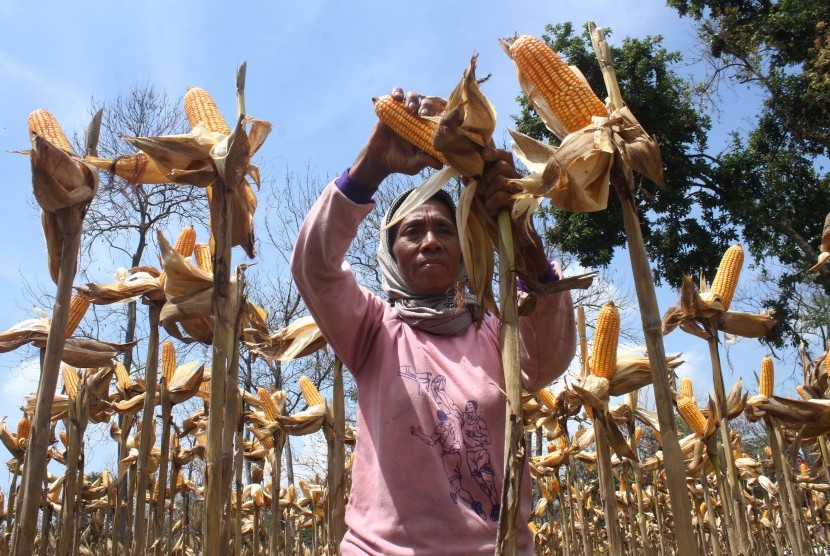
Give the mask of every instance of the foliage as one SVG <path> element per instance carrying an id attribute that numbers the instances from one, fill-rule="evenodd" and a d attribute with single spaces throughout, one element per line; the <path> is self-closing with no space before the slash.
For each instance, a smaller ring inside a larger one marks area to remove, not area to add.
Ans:
<path id="1" fill-rule="evenodd" d="M 830 20 L 830 7 L 820 2 L 801 1 L 776 3 L 669 1 L 682 14 L 698 18 L 712 73 L 703 84 L 696 85 L 676 73 L 682 56 L 662 48 L 662 37 L 626 38 L 611 53 L 624 98 L 645 129 L 660 141 L 667 186 L 662 190 L 640 177 L 637 199 L 645 241 L 656 281 L 677 285 L 684 274 L 696 275 L 701 268 L 711 281 L 723 250 L 738 240 L 748 248 L 764 279 L 773 281 L 776 287 L 760 302 L 767 308 L 774 308 L 781 323 L 777 343 L 797 343 L 806 331 L 799 322 L 804 306 L 798 302 L 797 290 L 804 287 L 805 269 L 815 263 L 824 215 L 830 207 L 830 177 L 818 163 L 828 155 L 830 88 L 826 70 L 830 62 L 830 33 L 825 22 Z M 575 214 L 549 209 L 554 222 L 548 233 L 567 251 L 575 254 L 587 266 L 607 266 L 624 240 L 619 206 L 611 199 L 607 210 L 597 213 Z M 716 110 L 717 88 L 726 79 L 749 86 L 763 96 L 763 105 L 749 133 L 733 132 L 730 144 L 722 153 L 711 153 L 706 140 L 712 126 L 709 113 Z M 601 97 L 604 86 L 587 32 L 577 35 L 571 24 L 548 25 L 544 39 L 573 65 L 578 67 Z M 532 109 L 523 100 L 523 109 L 515 119 L 520 132 L 554 141 Z M 811 283 L 830 293 L 830 272 L 822 271 Z M 798 41 L 782 40 L 797 35 Z"/>

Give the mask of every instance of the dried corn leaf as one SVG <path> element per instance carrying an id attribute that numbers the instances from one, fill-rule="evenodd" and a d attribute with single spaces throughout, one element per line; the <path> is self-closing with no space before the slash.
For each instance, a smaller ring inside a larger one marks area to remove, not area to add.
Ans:
<path id="1" fill-rule="evenodd" d="M 652 383 L 650 362 L 647 356 L 629 355 L 622 355 L 618 357 L 616 371 L 610 381 L 609 394 L 612 396 L 618 396 L 633 392 L 642 387 Z M 667 370 L 672 371 L 684 362 L 679 359 L 679 354 L 675 355 L 667 356 L 666 360 Z"/>
<path id="2" fill-rule="evenodd" d="M 158 277 L 145 270 L 140 270 L 136 268 L 128 270 L 122 268 L 115 271 L 115 282 L 111 284 L 97 284 L 89 283 L 84 286 L 78 286 L 74 288 L 94 304 L 128 303 L 142 296 L 155 301 L 163 301 L 165 297 Z"/>
<path id="3" fill-rule="evenodd" d="M 43 317 L 38 318 L 28 319 L 16 324 L 6 331 L 0 334 L 0 353 L 5 353 L 16 349 L 31 342 L 38 341 L 45 341 L 48 337 L 50 325 L 50 319 Z"/>
<path id="4" fill-rule="evenodd" d="M 170 381 L 167 386 L 171 402 L 174 404 L 182 403 L 196 395 L 202 383 L 204 375 L 204 365 L 196 361 L 191 361 L 176 368 Z"/>
<path id="5" fill-rule="evenodd" d="M 448 183 L 451 179 L 460 175 L 456 170 L 449 166 L 445 166 L 441 170 L 434 172 L 420 185 L 411 193 L 407 197 L 396 212 L 394 218 L 381 230 L 384 231 L 392 227 L 398 223 L 414 210 L 432 197 Z"/>
<path id="6" fill-rule="evenodd" d="M 146 154 L 140 152 L 132 154 L 120 156 L 114 159 L 106 159 L 88 156 L 84 157 L 84 161 L 100 169 L 104 170 L 121 178 L 132 184 L 162 184 L 172 181 L 164 174 L 158 168 Z"/>
<path id="7" fill-rule="evenodd" d="M 611 113 L 610 119 L 614 142 L 624 162 L 630 167 L 647 178 L 660 187 L 664 187 L 662 158 L 659 146 L 655 140 L 649 135 L 645 131 L 626 105 L 625 106 Z"/>
<path id="8" fill-rule="evenodd" d="M 88 203 L 98 190 L 98 171 L 92 166 L 84 163 L 79 159 L 57 147 L 41 136 L 35 135 L 33 139 L 33 149 L 29 152 L 31 161 L 33 192 L 38 203 L 44 211 L 53 213 L 59 210 Z"/>
<path id="9" fill-rule="evenodd" d="M 433 147 L 444 155 L 449 164 L 464 176 L 472 177 L 481 175 L 484 170 L 484 161 L 480 153 L 482 148 L 492 146 L 492 135 L 495 128 L 496 118 L 495 109 L 481 91 L 475 73 L 478 55 L 474 55 L 464 72 L 461 80 L 449 97 L 444 112 L 437 118 L 438 126 L 433 141 Z"/>

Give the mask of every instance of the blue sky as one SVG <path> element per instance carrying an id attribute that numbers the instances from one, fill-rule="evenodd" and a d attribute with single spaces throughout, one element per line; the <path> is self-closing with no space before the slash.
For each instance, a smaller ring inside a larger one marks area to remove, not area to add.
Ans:
<path id="1" fill-rule="evenodd" d="M 91 98 L 109 99 L 137 84 L 151 83 L 177 99 L 192 84 L 209 90 L 229 120 L 235 112 L 234 73 L 239 62 L 248 61 L 246 97 L 249 114 L 273 122 L 274 129 L 258 157 L 267 181 L 307 167 L 321 177 L 333 177 L 350 163 L 375 121 L 370 99 L 397 85 L 429 94 L 446 95 L 453 88 L 473 54 L 479 53 L 479 75 L 493 74 L 484 91 L 499 112 L 498 142 L 518 110 L 514 100 L 519 90 L 512 64 L 499 46 L 498 39 L 515 33 L 542 34 L 545 24 L 571 21 L 578 26 L 590 20 L 615 30 L 610 40 L 614 45 L 627 36 L 664 35 L 664 45 L 692 60 L 693 26 L 659 0 L 634 0 L 566 2 L 533 0 L 456 2 L 430 0 L 409 5 L 361 1 L 243 2 L 235 4 L 207 1 L 85 2 L 16 2 L 0 0 L 0 167 L 4 176 L 0 231 L 0 330 L 33 315 L 27 302 L 25 281 L 53 292 L 46 269 L 45 249 L 37 209 L 33 207 L 28 158 L 9 152 L 28 147 L 26 117 L 34 108 L 45 107 L 55 114 L 68 134 L 86 127 Z M 36 368 L 13 354 L 0 356 L 0 417 L 7 414 L 12 424 L 17 420 L 23 395 L 36 389 Z M 680 372 L 698 377 L 697 384 L 710 383 L 706 345 L 677 332 L 666 338 L 667 353 L 682 351 L 688 366 Z M 751 114 L 752 100 L 736 89 L 724 96 L 723 128 L 733 129 Z M 745 341 L 729 353 L 754 390 L 753 372 L 763 354 L 754 341 Z M 675 302 L 677 293 L 661 289 L 658 300 L 662 311 Z M 617 276 L 626 277 L 628 257 L 620 253 Z M 725 135 L 716 130 L 710 143 L 722 145 Z M 684 75 L 692 69 L 679 66 L 676 71 Z"/>

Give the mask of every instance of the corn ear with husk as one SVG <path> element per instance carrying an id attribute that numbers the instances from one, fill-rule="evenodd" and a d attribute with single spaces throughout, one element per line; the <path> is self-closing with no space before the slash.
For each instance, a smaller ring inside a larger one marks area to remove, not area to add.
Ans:
<path id="1" fill-rule="evenodd" d="M 825 219 L 821 237 L 820 254 L 819 252 L 817 263 L 810 268 L 809 268 L 807 272 L 812 273 L 818 272 L 827 262 L 830 257 L 830 213 L 828 213 Z"/>
<path id="2" fill-rule="evenodd" d="M 399 136 L 427 154 L 446 164 L 446 160 L 443 154 L 434 148 L 433 141 L 438 126 L 435 120 L 411 113 L 405 106 L 403 101 L 399 101 L 389 95 L 373 98 L 374 108 L 379 120 L 388 126 Z"/>

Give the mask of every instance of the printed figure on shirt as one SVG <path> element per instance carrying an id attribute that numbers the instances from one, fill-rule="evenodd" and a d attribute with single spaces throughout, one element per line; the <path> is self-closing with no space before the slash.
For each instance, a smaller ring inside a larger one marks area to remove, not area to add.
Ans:
<path id="1" fill-rule="evenodd" d="M 462 420 L 463 441 L 465 446 L 467 462 L 471 474 L 488 499 L 491 505 L 490 519 L 498 522 L 500 507 L 496 486 L 495 475 L 488 447 L 491 443 L 488 427 L 484 419 L 477 414 L 478 404 L 475 400 L 469 400 L 466 405 Z"/>
<path id="2" fill-rule="evenodd" d="M 462 463 L 460 450 L 462 443 L 458 426 L 444 411 L 438 410 L 436 414 L 439 422 L 431 435 L 425 435 L 421 426 L 410 426 L 410 433 L 419 438 L 429 446 L 440 445 L 442 450 L 441 457 L 443 466 L 452 490 L 450 495 L 454 503 L 460 497 L 466 503 L 481 517 L 485 519 L 485 514 L 481 503 L 474 499 L 471 493 L 462 486 Z"/>

